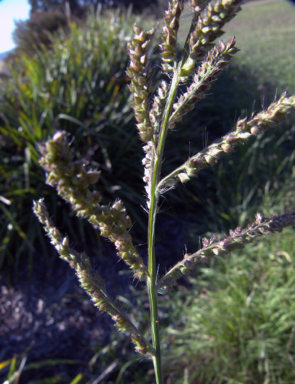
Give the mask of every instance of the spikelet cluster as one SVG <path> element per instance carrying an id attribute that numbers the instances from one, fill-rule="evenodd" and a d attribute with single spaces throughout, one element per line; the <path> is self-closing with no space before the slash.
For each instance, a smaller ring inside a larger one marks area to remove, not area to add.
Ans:
<path id="1" fill-rule="evenodd" d="M 149 118 L 149 114 L 150 104 L 149 100 L 150 92 L 149 69 L 148 56 L 148 51 L 152 38 L 156 31 L 156 27 L 147 32 L 135 25 L 133 26 L 134 34 L 133 40 L 128 45 L 130 61 L 130 65 L 126 73 L 131 78 L 130 90 L 134 95 L 134 99 L 132 105 L 137 123 L 137 126 L 141 140 L 145 142 L 151 140 L 154 130 Z"/>
<path id="2" fill-rule="evenodd" d="M 169 128 L 173 129 L 175 125 L 175 122 L 179 122 L 185 114 L 194 108 L 195 104 L 206 96 L 206 93 L 217 79 L 217 77 L 229 63 L 233 55 L 239 51 L 235 46 L 235 39 L 231 38 L 226 45 L 222 40 L 207 54 L 206 58 L 199 67 L 194 75 L 192 83 L 187 89 L 185 93 L 181 95 L 173 105 L 174 112 L 172 114 L 169 121 Z"/>
<path id="3" fill-rule="evenodd" d="M 200 14 L 205 8 L 206 8 L 208 4 L 211 0 L 191 0 L 191 6 L 194 13 L 198 18 Z"/>
<path id="4" fill-rule="evenodd" d="M 183 260 L 176 264 L 158 283 L 158 289 L 163 288 L 166 290 L 171 288 L 175 281 L 182 276 L 190 274 L 196 267 L 199 262 L 208 262 L 209 258 L 215 256 L 221 256 L 233 251 L 244 248 L 248 244 L 253 242 L 258 237 L 277 232 L 281 232 L 284 228 L 295 225 L 295 212 L 269 218 L 264 218 L 261 214 L 257 214 L 254 222 L 248 225 L 246 229 L 239 227 L 234 230 L 230 230 L 230 235 L 219 241 L 215 235 L 209 239 L 206 238 L 202 239 L 203 247 L 198 251 L 192 254 L 186 254 Z"/>
<path id="5" fill-rule="evenodd" d="M 163 30 L 162 31 L 162 44 L 160 45 L 161 51 L 161 57 L 163 62 L 162 67 L 165 72 L 172 73 L 173 71 L 175 61 L 176 63 L 177 49 L 177 35 L 179 27 L 179 19 L 182 11 L 184 7 L 184 0 L 172 0 L 169 4 L 168 9 L 165 13 Z"/>
<path id="6" fill-rule="evenodd" d="M 149 117 L 154 129 L 154 133 L 153 140 L 148 141 L 143 148 L 145 153 L 145 157 L 143 158 L 142 163 L 144 166 L 144 174 L 143 181 L 146 183 L 145 188 L 147 196 L 147 206 L 150 207 L 151 191 L 151 187 L 150 183 L 151 179 L 151 171 L 153 167 L 154 152 L 156 148 L 157 144 L 158 137 L 160 130 L 162 115 L 166 100 L 169 89 L 169 84 L 165 81 L 163 79 L 160 85 L 154 98 L 152 107 L 149 113 Z"/>
<path id="7" fill-rule="evenodd" d="M 189 44 L 189 54 L 182 68 L 182 76 L 190 76 L 194 71 L 196 61 L 201 61 L 206 56 L 207 52 L 213 48 L 214 44 L 214 40 L 221 36 L 224 32 L 222 28 L 224 24 L 231 20 L 241 9 L 240 5 L 243 3 L 243 0 L 219 0 L 214 4 L 210 2 L 204 12 L 200 16 L 200 8 L 202 9 L 209 2 L 204 2 L 192 1 L 193 8 L 197 11 L 197 19 L 194 29 L 190 35 Z M 199 2 L 202 6 L 198 5 Z"/>
<path id="8" fill-rule="evenodd" d="M 137 252 L 133 244 L 131 236 L 128 231 L 131 225 L 130 217 L 126 213 L 126 209 L 121 201 L 116 201 L 110 206 L 100 205 L 101 199 L 101 195 L 96 191 L 90 191 L 89 186 L 98 180 L 100 172 L 95 170 L 87 170 L 81 161 L 74 161 L 69 142 L 67 133 L 63 131 L 56 133 L 53 137 L 46 142 L 38 145 L 42 156 L 39 162 L 46 172 L 46 183 L 56 188 L 59 195 L 71 204 L 78 216 L 86 219 L 92 224 L 99 227 L 102 235 L 110 239 L 115 245 L 117 250 L 118 256 L 124 260 L 134 272 L 134 276 L 139 279 L 145 279 L 148 274 L 147 269 L 141 257 Z"/>

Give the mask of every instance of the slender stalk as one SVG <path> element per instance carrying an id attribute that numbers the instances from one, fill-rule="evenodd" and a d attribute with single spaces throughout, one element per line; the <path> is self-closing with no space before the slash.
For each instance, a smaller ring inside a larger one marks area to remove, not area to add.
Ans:
<path id="1" fill-rule="evenodd" d="M 161 361 L 161 352 L 159 331 L 158 308 L 157 298 L 156 279 L 155 237 L 155 227 L 158 202 L 158 186 L 160 175 L 164 149 L 165 141 L 167 134 L 170 116 L 177 91 L 179 80 L 179 74 L 180 70 L 177 68 L 175 70 L 163 116 L 157 148 L 155 149 L 154 153 L 151 187 L 151 201 L 149 215 L 148 240 L 149 259 L 148 264 L 149 276 L 147 280 L 148 289 L 150 304 L 153 347 L 155 351 L 153 358 L 156 380 L 157 384 L 163 384 Z"/>
<path id="2" fill-rule="evenodd" d="M 149 229 L 148 238 L 149 258 L 148 262 L 149 276 L 147 280 L 148 291 L 150 304 L 151 322 L 152 336 L 153 346 L 155 353 L 153 356 L 153 363 L 155 371 L 155 375 L 157 384 L 163 384 L 161 361 L 161 355 L 160 340 L 159 331 L 158 308 L 157 298 L 156 283 L 156 274 L 155 243 L 155 228 L 157 205 L 157 177 L 155 177 L 156 173 L 154 171 L 153 177 L 150 212 L 149 215 Z"/>

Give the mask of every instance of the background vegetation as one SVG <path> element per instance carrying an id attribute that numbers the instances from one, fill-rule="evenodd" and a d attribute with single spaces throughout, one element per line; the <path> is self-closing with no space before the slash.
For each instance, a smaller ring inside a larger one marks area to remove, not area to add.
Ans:
<path id="1" fill-rule="evenodd" d="M 251 247 L 244 252 L 238 252 L 228 257 L 218 260 L 209 268 L 201 268 L 197 279 L 191 279 L 193 290 L 186 288 L 165 303 L 173 303 L 173 310 L 168 312 L 175 314 L 174 325 L 166 330 L 169 339 L 166 358 L 167 374 L 172 383 L 183 383 L 183 373 L 187 368 L 190 383 L 208 383 L 221 384 L 226 382 L 235 383 L 293 383 L 295 375 L 294 358 L 295 349 L 294 342 L 295 325 L 294 290 L 294 231 L 290 230 L 284 237 L 280 236 Z"/>
<path id="2" fill-rule="evenodd" d="M 36 40 L 36 46 L 13 56 L 8 64 L 9 77 L 2 80 L 0 95 L 0 154 L 2 161 L 0 168 L 0 265 L 11 282 L 23 268 L 33 268 L 36 251 L 41 249 L 51 263 L 54 256 L 44 240 L 41 228 L 31 213 L 31 199 L 45 195 L 61 227 L 74 238 L 78 236 L 93 253 L 100 252 L 92 247 L 96 239 L 94 234 L 77 219 L 65 221 L 69 215 L 68 208 L 55 197 L 55 192 L 44 186 L 44 176 L 37 164 L 36 142 L 41 141 L 60 127 L 75 135 L 74 148 L 89 165 L 103 169 L 104 198 L 113 200 L 115 196 L 123 199 L 136 225 L 136 238 L 141 241 L 146 218 L 141 207 L 143 203 L 142 194 L 141 144 L 137 138 L 129 102 L 128 79 L 125 75 L 127 63 L 126 43 L 130 38 L 134 16 L 106 11 L 103 17 L 88 16 L 84 21 L 74 20 L 69 24 L 64 14 L 59 32 L 46 34 L 46 41 Z M 235 254 L 224 260 L 218 260 L 209 268 L 201 268 L 196 279 L 188 280 L 193 289 L 187 290 L 185 281 L 169 301 L 163 298 L 163 326 L 166 314 L 173 325 L 166 330 L 169 336 L 166 359 L 167 368 L 166 375 L 167 383 L 182 382 L 185 374 L 189 383 L 293 383 L 295 378 L 294 321 L 294 231 L 290 230 L 281 237 L 260 243 L 242 254 Z M 185 242 L 188 250 L 197 248 L 200 236 L 214 232 L 222 232 L 251 221 L 257 211 L 270 215 L 295 210 L 294 197 L 294 115 L 276 131 L 260 137 L 246 148 L 240 148 L 216 167 L 202 173 L 199 179 L 166 196 L 159 222 L 159 257 L 164 250 L 160 246 L 173 219 L 181 224 L 175 229 L 180 247 L 175 256 L 181 256 Z M 291 93 L 295 93 L 294 46 L 295 6 L 284 0 L 263 0 L 246 3 L 243 11 L 228 25 L 225 39 L 235 35 L 240 52 L 229 69 L 212 88 L 212 93 L 172 134 L 167 145 L 170 149 L 164 164 L 167 172 L 185 158 L 230 129 L 236 118 L 260 109 L 288 87 Z M 149 377 L 142 377 L 143 365 L 130 359 L 128 349 L 124 349 L 115 335 L 122 356 L 115 376 L 123 382 L 149 383 Z M 135 295 L 128 305 L 134 305 L 134 316 L 145 316 L 144 305 Z M 114 360 L 113 352 L 106 351 L 96 368 L 99 372 Z M 11 361 L 9 377 L 13 377 L 23 357 Z M 83 382 L 83 377 L 76 376 L 74 383 Z M 154 71 L 158 67 L 155 50 Z"/>
<path id="3" fill-rule="evenodd" d="M 9 211 L 3 203 L 0 203 L 3 210 L 2 262 L 12 260 L 13 265 L 22 252 L 32 251 L 36 244 L 36 224 L 31 211 L 31 202 L 33 196 L 50 194 L 54 207 L 63 203 L 56 201 L 52 190 L 45 187 L 43 173 L 38 165 L 37 142 L 44 140 L 62 125 L 71 133 L 76 135 L 75 146 L 78 156 L 83 156 L 85 160 L 94 167 L 100 167 L 106 171 L 102 180 L 105 186 L 106 195 L 112 195 L 116 190 L 122 188 L 118 184 L 122 171 L 116 162 L 123 163 L 129 160 L 121 154 L 131 158 L 134 151 L 141 150 L 139 142 L 133 150 L 131 143 L 136 141 L 133 124 L 129 124 L 132 116 L 129 104 L 129 92 L 126 86 L 125 70 L 128 63 L 126 52 L 126 44 L 131 34 L 134 17 L 105 11 L 103 17 L 91 15 L 80 25 L 72 22 L 68 32 L 60 31 L 58 35 L 51 35 L 52 44 L 50 50 L 45 46 L 40 50 L 36 50 L 34 56 L 24 53 L 11 59 L 8 65 L 10 77 L 3 82 L 4 87 L 0 97 L 1 112 L 0 121 L 0 130 L 3 140 L 1 147 L 3 161 L 1 174 L 2 188 L 1 195 L 11 203 Z M 72 224 L 63 222 L 65 216 L 60 213 L 61 225 L 65 225 L 74 237 Z M 23 245 L 25 249 L 19 244 L 17 235 L 27 240 Z M 6 236 L 8 222 L 13 226 Z M 128 201 L 128 193 L 125 189 L 126 198 Z M 135 178 L 137 170 L 133 170 Z M 80 231 L 81 237 L 86 236 Z M 25 230 L 29 224 L 30 230 Z"/>

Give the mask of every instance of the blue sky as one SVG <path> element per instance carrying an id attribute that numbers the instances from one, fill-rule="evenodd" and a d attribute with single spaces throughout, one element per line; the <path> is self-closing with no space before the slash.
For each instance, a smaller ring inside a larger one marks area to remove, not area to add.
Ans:
<path id="1" fill-rule="evenodd" d="M 11 49 L 15 46 L 11 38 L 12 32 L 14 29 L 14 20 L 25 19 L 29 18 L 29 12 L 30 8 L 27 0 L 2 0 L 0 3 L 0 53 L 7 51 Z"/>

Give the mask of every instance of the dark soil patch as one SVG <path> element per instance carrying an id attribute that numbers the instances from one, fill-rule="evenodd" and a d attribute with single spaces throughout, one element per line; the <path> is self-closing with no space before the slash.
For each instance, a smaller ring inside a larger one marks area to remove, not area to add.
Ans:
<path id="1" fill-rule="evenodd" d="M 65 377 L 72 377 L 81 372 L 85 371 L 87 363 L 93 355 L 92 348 L 107 344 L 110 340 L 111 322 L 108 315 L 99 313 L 90 301 L 88 296 L 80 287 L 74 273 L 65 262 L 55 260 L 56 267 L 54 277 L 43 274 L 35 277 L 31 281 L 27 280 L 19 282 L 13 287 L 9 288 L 2 277 L 1 282 L 1 310 L 0 339 L 1 348 L 0 355 L 0 361 L 6 360 L 27 350 L 27 364 L 48 359 L 67 359 L 80 360 L 81 364 L 58 366 L 27 371 L 22 374 L 21 383 L 26 383 L 30 380 L 34 380 L 50 376 L 59 372 Z M 3 371 L 4 374 L 0 378 L 4 378 L 7 373 Z"/>

